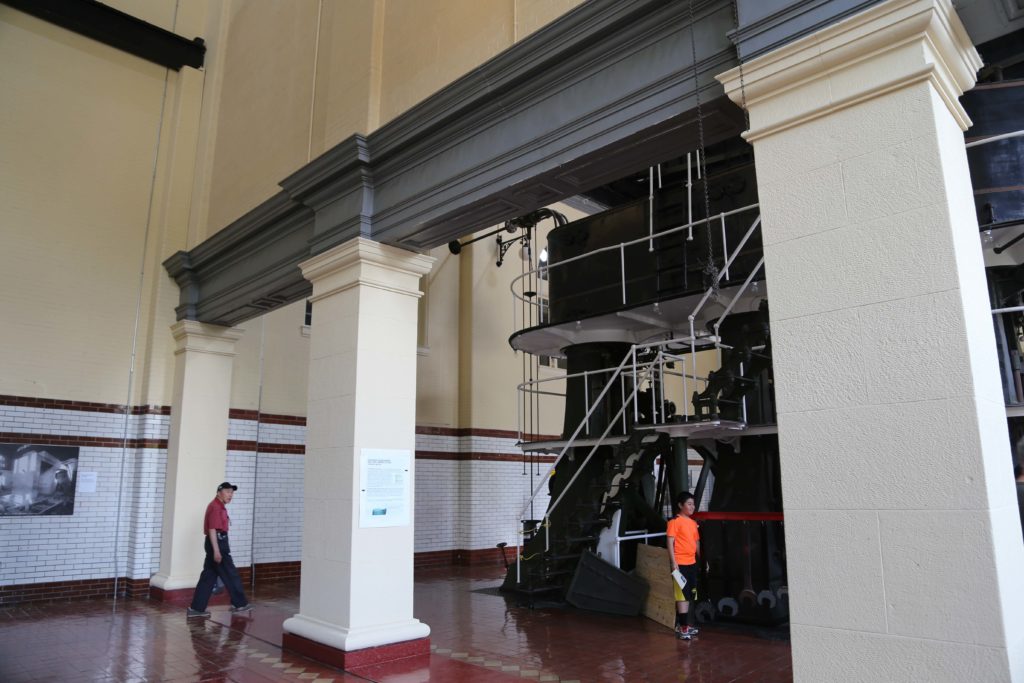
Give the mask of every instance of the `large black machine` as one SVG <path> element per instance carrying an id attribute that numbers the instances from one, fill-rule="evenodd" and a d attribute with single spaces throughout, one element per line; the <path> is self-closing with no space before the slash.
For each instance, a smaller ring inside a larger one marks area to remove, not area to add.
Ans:
<path id="1" fill-rule="evenodd" d="M 775 624 L 788 620 L 788 596 L 767 300 L 763 295 L 762 246 L 756 223 L 756 186 L 750 149 L 743 143 L 727 143 L 708 150 L 701 163 L 663 164 L 634 179 L 643 195 L 600 213 L 557 227 L 548 234 L 547 294 L 541 321 L 512 335 L 513 348 L 564 358 L 567 376 L 562 434 L 550 452 L 565 451 L 548 479 L 548 510 L 523 521 L 521 554 L 510 564 L 503 588 L 531 601 L 562 601 L 612 613 L 637 613 L 636 581 L 630 579 L 640 542 L 662 546 L 672 502 L 681 491 L 696 491 L 703 557 L 698 617 Z M 689 329 L 691 312 L 707 294 L 691 344 L 644 345 L 636 336 L 649 337 L 646 326 L 664 323 L 654 340 L 670 340 Z M 645 376 L 610 372 L 625 362 L 647 368 L 660 347 L 673 358 Z M 717 365 L 696 381 L 691 354 L 715 355 Z M 727 317 L 722 315 L 730 297 L 746 283 L 746 295 Z M 680 375 L 689 374 L 688 394 L 681 393 Z"/>

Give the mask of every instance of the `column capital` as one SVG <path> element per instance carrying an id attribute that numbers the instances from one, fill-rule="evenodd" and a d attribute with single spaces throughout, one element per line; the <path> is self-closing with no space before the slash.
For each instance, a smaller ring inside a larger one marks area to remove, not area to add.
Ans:
<path id="1" fill-rule="evenodd" d="M 950 0 L 889 0 L 717 76 L 729 97 L 751 113 L 751 129 L 744 135 L 750 142 L 919 81 L 930 81 L 963 131 L 972 123 L 958 101 L 959 96 L 974 85 L 982 61 L 952 6 Z"/>
<path id="2" fill-rule="evenodd" d="M 430 271 L 435 258 L 386 245 L 360 236 L 308 259 L 299 265 L 304 277 L 313 284 L 313 302 L 356 286 L 368 286 L 419 298 L 422 294 L 419 290 L 419 278 Z"/>
<path id="3" fill-rule="evenodd" d="M 171 331 L 176 343 L 175 354 L 180 354 L 187 351 L 219 355 L 232 356 L 236 355 L 235 344 L 245 334 L 243 329 L 226 327 L 202 323 L 192 320 L 181 320 L 171 326 Z"/>

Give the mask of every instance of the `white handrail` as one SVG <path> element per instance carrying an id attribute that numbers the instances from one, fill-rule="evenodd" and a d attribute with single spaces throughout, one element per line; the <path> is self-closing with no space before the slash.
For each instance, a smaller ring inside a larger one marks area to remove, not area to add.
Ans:
<path id="1" fill-rule="evenodd" d="M 537 305 L 518 293 L 515 287 L 519 282 L 530 276 L 543 270 L 547 270 L 549 278 L 552 269 L 559 267 L 606 252 L 614 250 L 624 251 L 628 247 L 648 241 L 650 237 L 645 236 L 634 240 L 604 247 L 576 256 L 562 260 L 556 263 L 549 263 L 545 265 L 528 271 L 514 278 L 510 284 L 510 290 L 514 298 L 531 305 Z M 705 222 L 705 218 L 701 218 L 657 233 L 652 237 L 656 239 L 667 236 Z M 721 219 L 749 211 L 758 208 L 758 202 L 718 214 Z"/>
<path id="2" fill-rule="evenodd" d="M 1024 130 L 1019 130 L 1013 132 L 991 136 L 973 141 L 965 144 L 965 148 L 970 148 L 1001 140 L 1022 136 L 1024 136 Z"/>

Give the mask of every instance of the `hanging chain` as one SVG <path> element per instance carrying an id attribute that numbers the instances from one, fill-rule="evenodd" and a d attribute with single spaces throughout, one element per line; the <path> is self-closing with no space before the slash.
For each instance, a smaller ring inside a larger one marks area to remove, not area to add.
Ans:
<path id="1" fill-rule="evenodd" d="M 713 296 L 717 298 L 719 294 L 719 281 L 718 276 L 719 270 L 714 262 L 713 245 L 713 236 L 710 221 L 710 205 L 706 161 L 705 143 L 699 77 L 696 47 L 695 42 L 695 24 L 693 8 L 693 0 L 689 0 L 688 6 L 691 38 L 691 46 L 698 125 L 699 145 L 698 171 L 702 182 L 705 214 L 705 234 L 707 245 L 707 252 L 704 273 L 709 278 Z"/>
<path id="2" fill-rule="evenodd" d="M 741 107 L 743 111 L 745 126 L 746 130 L 750 131 L 750 121 L 745 92 L 745 87 L 743 65 L 742 57 L 739 52 L 739 46 L 736 47 L 739 73 L 741 96 Z M 732 7 L 734 23 L 738 31 L 739 25 L 738 9 L 736 0 L 732 0 Z"/>

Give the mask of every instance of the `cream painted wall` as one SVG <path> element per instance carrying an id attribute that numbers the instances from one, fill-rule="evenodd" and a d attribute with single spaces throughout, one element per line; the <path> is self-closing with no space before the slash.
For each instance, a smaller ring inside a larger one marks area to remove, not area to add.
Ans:
<path id="1" fill-rule="evenodd" d="M 459 325 L 460 299 L 459 276 L 462 256 L 453 256 L 444 245 L 431 251 L 429 255 L 436 259 L 431 272 L 420 281 L 424 296 L 421 300 L 420 311 L 421 320 L 420 349 L 417 366 L 417 388 L 416 419 L 417 425 L 447 427 L 458 427 L 459 356 L 460 352 Z"/>
<path id="2" fill-rule="evenodd" d="M 315 0 L 247 0 L 233 3 L 226 44 L 223 49 L 223 81 L 220 96 L 210 183 L 210 197 L 206 225 L 199 231 L 201 239 L 219 230 L 280 190 L 278 182 L 308 161 L 311 112 L 319 3 Z"/>
<path id="3" fill-rule="evenodd" d="M 0 319 L 4 324 L 0 355 L 5 359 L 0 374 L 0 394 L 120 403 L 126 400 L 133 329 L 151 191 L 167 177 L 153 178 L 165 91 L 165 69 L 8 8 L 0 7 L 0 114 L 0 214 L 4 247 L 0 254 Z M 168 102 L 189 97 L 176 78 L 167 81 Z M 151 247 L 168 241 L 158 220 L 150 223 Z M 147 254 L 147 279 L 143 291 L 153 292 L 153 249 Z M 169 0 L 151 6 L 167 15 L 175 3 Z"/>
<path id="4" fill-rule="evenodd" d="M 427 2 L 420 0 L 388 0 L 384 10 L 384 50 L 382 64 L 381 115 L 382 123 L 390 120 L 514 43 L 515 3 L 511 0 L 438 0 Z"/>
<path id="5" fill-rule="evenodd" d="M 312 122 L 312 157 L 321 154 L 356 132 L 367 133 L 379 127 L 379 115 L 381 76 L 381 57 L 383 48 L 384 0 L 350 0 L 343 3 L 325 3 L 322 9 L 316 67 L 315 98 Z"/>
<path id="6" fill-rule="evenodd" d="M 232 380 L 231 406 L 235 408 L 287 415 L 306 415 L 309 351 L 309 336 L 303 329 L 305 314 L 305 301 L 300 301 L 244 323 L 241 327 L 246 331 L 236 345 L 236 355 Z"/>

